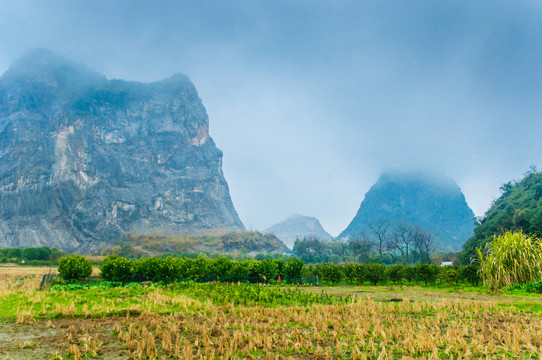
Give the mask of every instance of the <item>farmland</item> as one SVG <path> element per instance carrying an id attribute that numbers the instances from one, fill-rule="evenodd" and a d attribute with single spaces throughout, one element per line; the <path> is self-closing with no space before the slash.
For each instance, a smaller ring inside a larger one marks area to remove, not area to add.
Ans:
<path id="1" fill-rule="evenodd" d="M 419 359 L 526 358 L 539 359 L 542 352 L 542 301 L 539 296 L 522 293 L 503 293 L 494 296 L 482 288 L 400 286 L 273 286 L 257 284 L 233 284 L 184 282 L 165 286 L 149 284 L 131 284 L 115 287 L 108 282 L 86 289 L 38 291 L 37 287 L 47 268 L 13 267 L 0 267 L 0 354 L 7 359 L 313 359 Z"/>

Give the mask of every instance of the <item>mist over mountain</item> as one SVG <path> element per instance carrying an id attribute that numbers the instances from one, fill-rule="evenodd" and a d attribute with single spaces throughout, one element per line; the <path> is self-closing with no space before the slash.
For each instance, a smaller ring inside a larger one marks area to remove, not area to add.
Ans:
<path id="1" fill-rule="evenodd" d="M 376 183 L 366 194 L 356 215 L 348 226 L 338 237 L 343 238 L 353 236 L 361 232 L 370 233 L 369 224 L 382 220 L 388 220 L 392 225 L 402 223 L 419 226 L 424 230 L 434 233 L 436 245 L 444 250 L 459 250 L 464 242 L 473 234 L 473 220 L 474 214 L 466 202 L 465 198 L 460 189 L 452 179 L 424 173 L 391 172 L 382 174 Z"/>
<path id="2" fill-rule="evenodd" d="M 208 116 L 194 86 L 186 76 L 178 74 L 161 81 L 146 84 L 119 80 L 107 80 L 104 76 L 43 49 L 26 52 L 0 79 L 0 247 L 55 246 L 68 251 L 92 251 L 102 244 L 122 239 L 125 233 L 217 234 L 244 229 L 230 198 L 228 186 L 222 172 L 222 154 L 209 135 Z"/>
<path id="3" fill-rule="evenodd" d="M 330 241 L 334 239 L 330 234 L 325 231 L 317 218 L 296 214 L 264 230 L 264 233 L 273 233 L 291 249 L 292 249 L 296 239 L 301 239 L 305 237 L 315 237 L 323 241 Z"/>

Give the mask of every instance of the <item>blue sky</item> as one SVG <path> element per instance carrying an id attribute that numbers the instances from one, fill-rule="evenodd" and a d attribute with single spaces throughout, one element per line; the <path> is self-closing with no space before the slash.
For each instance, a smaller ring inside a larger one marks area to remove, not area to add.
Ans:
<path id="1" fill-rule="evenodd" d="M 455 179 L 475 213 L 481 216 L 498 195 L 501 183 L 520 178 L 530 165 L 542 166 L 542 4 L 536 1 L 328 1 L 262 1 L 258 0 L 234 1 L 22 1 L 0 0 L 0 73 L 29 48 L 44 47 L 89 66 L 111 78 L 146 81 L 158 80 L 179 72 L 187 74 L 196 85 L 210 118 L 210 133 L 224 153 L 224 170 L 237 211 L 247 227 L 263 229 L 295 213 L 316 216 L 332 235 L 337 235 L 352 220 L 366 191 L 385 169 L 418 169 L 441 172 Z"/>

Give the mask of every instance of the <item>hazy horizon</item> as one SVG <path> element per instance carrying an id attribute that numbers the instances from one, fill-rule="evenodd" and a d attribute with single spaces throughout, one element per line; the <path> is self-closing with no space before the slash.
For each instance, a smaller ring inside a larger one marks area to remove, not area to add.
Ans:
<path id="1" fill-rule="evenodd" d="M 194 82 L 209 116 L 211 135 L 224 154 L 223 168 L 236 210 L 247 228 L 263 230 L 297 213 L 318 218 L 325 229 L 336 237 L 354 217 L 363 198 L 383 170 L 420 169 L 442 173 L 456 181 L 476 215 L 481 216 L 499 194 L 500 184 L 520 177 L 532 165 L 542 164 L 541 130 L 542 96 L 542 22 L 542 4 L 531 2 L 460 1 L 449 3 L 426 1 L 392 4 L 383 4 L 367 1 L 237 1 L 232 4 L 220 1 L 164 1 L 157 4 L 143 1 L 0 1 L 0 28 L 4 35 L 0 40 L 0 73 L 30 48 L 45 48 L 87 66 L 111 78 L 151 82 L 182 72 Z"/>

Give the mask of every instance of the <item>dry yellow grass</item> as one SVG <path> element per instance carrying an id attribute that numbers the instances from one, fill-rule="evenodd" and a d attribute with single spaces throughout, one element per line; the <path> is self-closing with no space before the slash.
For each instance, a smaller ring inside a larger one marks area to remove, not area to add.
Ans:
<path id="1" fill-rule="evenodd" d="M 15 358 L 24 358 L 28 352 L 49 354 L 43 358 L 51 358 L 57 352 L 59 358 L 152 359 L 383 359 L 539 359 L 542 352 L 542 320 L 540 316 L 500 307 L 497 297 L 474 299 L 463 298 L 441 292 L 447 299 L 429 298 L 427 293 L 413 301 L 385 302 L 360 293 L 351 303 L 336 305 L 266 307 L 262 306 L 218 306 L 192 299 L 182 294 L 154 289 L 141 299 L 141 306 L 121 317 L 98 319 L 92 317 L 97 308 L 83 306 L 83 315 L 89 318 L 71 318 L 76 315 L 75 302 L 85 302 L 85 294 L 78 294 L 70 304 L 49 311 L 69 319 L 36 321 L 29 310 L 21 308 L 14 324 L 0 324 L 5 330 L 11 327 L 19 329 L 16 339 L 5 351 Z M 19 290 L 7 289 L 11 293 L 31 292 L 31 306 L 37 306 L 47 294 L 34 290 L 46 268 L 6 268 L 0 270 L 16 283 L 23 282 Z M 170 314 L 152 313 L 146 306 L 157 304 L 176 306 L 180 311 Z M 104 298 L 100 306 L 115 308 L 122 298 Z M 35 338 L 24 338 L 24 334 L 36 332 Z"/>

